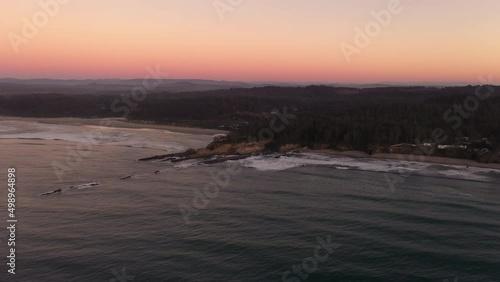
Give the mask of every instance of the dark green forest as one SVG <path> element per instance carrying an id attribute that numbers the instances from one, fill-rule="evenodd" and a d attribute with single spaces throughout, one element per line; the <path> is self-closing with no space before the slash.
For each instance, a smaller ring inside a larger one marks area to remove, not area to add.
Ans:
<path id="1" fill-rule="evenodd" d="M 318 144 L 332 148 L 342 148 L 368 150 L 373 147 L 407 143 L 414 144 L 420 142 L 443 144 L 460 144 L 469 139 L 467 145 L 476 149 L 486 148 L 491 151 L 497 150 L 500 139 L 500 87 L 478 86 L 436 88 L 426 87 L 395 87 L 362 89 L 319 86 L 303 87 L 265 87 L 177 93 L 151 93 L 139 100 L 125 93 L 113 93 L 85 95 L 70 95 L 62 93 L 44 94 L 0 94 L 0 115 L 31 117 L 121 117 L 137 122 L 149 122 L 231 130 L 228 141 L 237 142 L 250 138 L 263 138 L 262 130 L 269 127 L 270 121 L 275 120 L 275 111 L 295 116 L 282 128 L 279 120 L 275 123 L 281 130 L 271 135 L 275 144 L 297 144 L 312 147 Z"/>

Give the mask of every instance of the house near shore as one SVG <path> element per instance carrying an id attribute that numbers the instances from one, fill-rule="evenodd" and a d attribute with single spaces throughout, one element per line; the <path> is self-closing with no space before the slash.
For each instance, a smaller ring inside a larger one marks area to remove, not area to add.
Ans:
<path id="1" fill-rule="evenodd" d="M 218 142 L 223 142 L 227 140 L 227 135 L 225 134 L 217 134 L 213 136 L 213 142 L 220 143 Z"/>
<path id="2" fill-rule="evenodd" d="M 401 154 L 410 154 L 414 152 L 417 147 L 415 144 L 404 143 L 392 145 L 389 147 L 389 151 L 390 153 Z"/>
<path id="3" fill-rule="evenodd" d="M 468 146 L 466 145 L 438 145 L 438 149 L 443 150 L 447 149 L 464 150 L 468 149 Z"/>

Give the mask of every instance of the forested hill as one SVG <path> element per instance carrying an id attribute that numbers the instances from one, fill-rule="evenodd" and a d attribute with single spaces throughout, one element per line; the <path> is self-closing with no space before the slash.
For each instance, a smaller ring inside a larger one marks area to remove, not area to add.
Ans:
<path id="1" fill-rule="evenodd" d="M 135 100 L 128 95 L 128 100 L 123 99 L 123 92 L 85 95 L 69 95 L 62 93 L 44 94 L 0 95 L 0 115 L 40 117 L 125 117 L 131 120 L 194 126 L 232 129 L 231 140 L 243 139 L 250 136 L 258 136 L 260 131 L 268 127 L 273 117 L 273 110 L 283 113 L 284 109 L 295 116 L 285 128 L 273 134 L 274 141 L 280 144 L 296 143 L 306 145 L 322 144 L 334 147 L 344 146 L 357 149 L 367 149 L 374 146 L 385 146 L 402 143 L 415 143 L 415 140 L 432 141 L 436 129 L 442 129 L 447 137 L 443 144 L 457 144 L 465 140 L 481 140 L 485 137 L 490 145 L 480 145 L 496 151 L 500 137 L 500 87 L 482 87 L 478 93 L 478 86 L 437 88 L 415 87 L 397 87 L 364 89 L 317 86 L 302 87 L 267 87 L 232 89 L 200 92 L 170 93 L 158 92 L 150 93 L 141 101 Z"/>

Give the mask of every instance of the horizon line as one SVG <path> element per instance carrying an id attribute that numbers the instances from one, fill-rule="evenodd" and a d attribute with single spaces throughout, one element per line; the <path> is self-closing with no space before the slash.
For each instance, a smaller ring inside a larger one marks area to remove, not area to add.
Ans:
<path id="1" fill-rule="evenodd" d="M 325 85 L 329 86 L 334 85 L 379 85 L 402 86 L 465 86 L 484 85 L 486 84 L 481 84 L 477 81 L 473 83 L 469 82 L 448 82 L 444 81 L 432 82 L 426 81 L 404 82 L 379 81 L 375 82 L 345 82 L 311 81 L 272 81 L 232 80 L 217 79 L 197 78 L 162 78 L 161 81 L 178 80 L 190 80 L 197 81 L 195 80 L 218 82 L 234 83 L 257 84 L 282 84 L 305 85 Z M 44 80 L 51 81 L 49 80 L 70 81 L 93 81 L 118 80 L 122 81 L 143 80 L 143 78 L 28 78 L 6 77 L 0 77 L 0 80 L 14 80 L 25 81 Z M 489 84 L 495 86 L 500 86 L 500 82 L 493 82 L 498 84 Z"/>

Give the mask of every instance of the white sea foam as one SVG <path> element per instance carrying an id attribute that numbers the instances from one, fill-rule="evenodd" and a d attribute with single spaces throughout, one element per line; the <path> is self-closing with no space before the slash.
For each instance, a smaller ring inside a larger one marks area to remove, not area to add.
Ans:
<path id="1" fill-rule="evenodd" d="M 333 157 L 307 153 L 309 154 L 299 154 L 277 157 L 273 155 L 267 156 L 256 156 L 238 161 L 243 167 L 252 168 L 261 171 L 281 171 L 303 166 L 328 166 L 336 169 L 349 170 L 356 170 L 380 172 L 387 172 L 401 174 L 419 175 L 482 181 L 491 181 L 492 177 L 487 174 L 492 171 L 500 174 L 500 170 L 477 168 L 467 168 L 462 166 L 444 165 L 439 165 L 439 169 L 436 169 L 436 165 L 420 162 L 414 162 L 398 160 L 388 160 L 365 158 Z"/>
<path id="2" fill-rule="evenodd" d="M 0 139 L 29 139 L 58 140 L 87 143 L 107 145 L 126 146 L 141 148 L 149 148 L 160 149 L 172 152 L 175 151 L 182 151 L 192 147 L 201 147 L 206 145 L 212 140 L 212 136 L 204 135 L 197 135 L 173 132 L 164 130 L 133 128 L 118 128 L 97 126 L 83 125 L 46 124 L 28 121 L 8 120 L 6 121 L 0 121 Z"/>
<path id="3" fill-rule="evenodd" d="M 200 163 L 196 160 L 185 160 L 187 161 L 180 162 L 174 165 L 175 168 L 183 169 L 195 166 L 199 164 Z"/>
<path id="4" fill-rule="evenodd" d="M 297 156 L 284 156 L 278 157 L 273 155 L 271 156 L 256 156 L 241 160 L 240 162 L 243 166 L 248 167 L 254 168 L 258 170 L 265 171 L 277 171 L 284 170 L 307 165 L 329 165 L 332 163 L 330 161 L 319 158 L 314 159 L 305 157 Z"/>
<path id="5" fill-rule="evenodd" d="M 98 186 L 101 184 L 98 182 L 89 182 L 91 183 L 87 183 L 75 185 L 70 186 L 69 189 L 75 189 L 79 190 L 83 189 L 87 189 Z"/>

